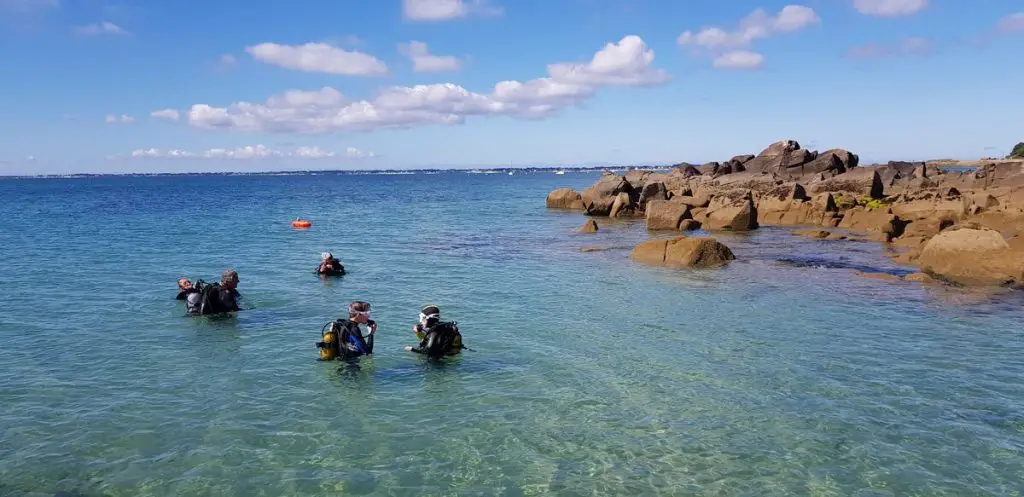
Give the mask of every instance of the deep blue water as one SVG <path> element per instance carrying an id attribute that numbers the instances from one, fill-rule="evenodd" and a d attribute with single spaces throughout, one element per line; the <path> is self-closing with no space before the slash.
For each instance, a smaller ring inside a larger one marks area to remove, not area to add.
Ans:
<path id="1" fill-rule="evenodd" d="M 704 495 L 1003 496 L 1024 492 L 1024 298 L 859 278 L 853 269 L 903 273 L 878 244 L 808 240 L 768 227 L 750 235 L 718 235 L 739 258 L 725 269 L 687 272 L 640 266 L 628 261 L 628 248 L 649 236 L 640 221 L 604 221 L 597 235 L 577 234 L 583 215 L 545 209 L 546 192 L 564 186 L 583 189 L 597 174 L 443 175 L 164 176 L 0 180 L 0 273 L 8 291 L 0 308 L 0 496 L 91 496 L 536 495 Z M 375 354 L 354 368 L 315 361 L 320 327 L 357 299 L 369 300 L 380 325 Z M 173 297 L 178 276 L 215 280 L 229 266 L 239 271 L 247 310 L 227 318 L 188 318 Z M 401 349 L 416 342 L 411 330 L 420 306 L 439 304 L 445 318 L 457 320 L 472 351 L 439 365 Z M 350 274 L 325 282 L 310 273 L 325 249 L 340 257 Z M 292 230 L 288 222 L 298 216 L 313 220 L 312 230 Z"/>

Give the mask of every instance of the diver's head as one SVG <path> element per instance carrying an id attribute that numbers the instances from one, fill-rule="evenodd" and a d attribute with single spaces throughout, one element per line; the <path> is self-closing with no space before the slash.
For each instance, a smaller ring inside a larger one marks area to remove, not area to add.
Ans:
<path id="1" fill-rule="evenodd" d="M 422 308 L 419 316 L 421 325 L 428 328 L 437 323 L 440 319 L 440 311 L 438 307 L 433 305 L 429 305 Z"/>
<path id="2" fill-rule="evenodd" d="M 321 255 L 321 260 L 323 261 L 327 261 L 333 259 L 333 257 L 332 253 L 328 252 L 322 252 Z"/>
<path id="3" fill-rule="evenodd" d="M 349 304 L 349 320 L 356 323 L 363 324 L 372 321 L 371 310 L 371 306 L 368 302 L 362 301 L 355 301 Z"/>
<path id="4" fill-rule="evenodd" d="M 238 273 L 234 269 L 225 270 L 222 274 L 221 286 L 227 289 L 233 289 L 237 288 L 239 281 Z"/>
<path id="5" fill-rule="evenodd" d="M 187 278 L 183 277 L 178 279 L 178 285 L 180 290 L 187 290 L 191 288 L 192 288 L 192 282 Z"/>

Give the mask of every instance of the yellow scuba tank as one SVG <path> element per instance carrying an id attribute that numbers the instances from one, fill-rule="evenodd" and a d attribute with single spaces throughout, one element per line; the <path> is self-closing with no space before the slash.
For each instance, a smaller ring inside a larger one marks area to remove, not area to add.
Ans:
<path id="1" fill-rule="evenodd" d="M 326 325 L 322 328 L 322 340 L 316 344 L 319 349 L 319 359 L 322 361 L 328 361 L 333 360 L 337 357 L 338 339 L 338 335 L 335 323 L 331 322 Z"/>

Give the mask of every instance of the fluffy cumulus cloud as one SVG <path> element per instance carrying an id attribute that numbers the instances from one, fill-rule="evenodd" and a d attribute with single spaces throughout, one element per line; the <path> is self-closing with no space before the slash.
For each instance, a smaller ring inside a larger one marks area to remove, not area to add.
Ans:
<path id="1" fill-rule="evenodd" d="M 604 86 L 647 86 L 666 83 L 670 78 L 664 70 L 653 67 L 654 53 L 639 37 L 630 35 L 605 46 L 588 61 L 550 64 L 547 76 L 527 81 L 501 81 L 486 93 L 477 93 L 451 83 L 386 88 L 368 100 L 349 100 L 331 86 L 312 91 L 292 90 L 271 97 L 263 103 L 239 102 L 223 107 L 195 103 L 187 112 L 187 122 L 193 127 L 209 130 L 230 130 L 281 133 L 317 133 L 341 131 L 368 131 L 434 124 L 461 124 L 468 116 L 507 116 L 532 119 L 543 118 L 578 104 Z"/>
<path id="2" fill-rule="evenodd" d="M 171 121 L 178 121 L 180 118 L 180 114 L 177 110 L 173 109 L 165 109 L 151 112 L 150 116 L 156 118 Z"/>
<path id="3" fill-rule="evenodd" d="M 113 115 L 106 115 L 105 122 L 108 124 L 129 124 L 135 121 L 134 117 L 123 114 L 119 116 Z"/>
<path id="4" fill-rule="evenodd" d="M 489 0 L 402 0 L 402 9 L 404 18 L 412 21 L 429 22 L 448 21 L 467 17 L 472 15 L 485 16 L 498 16 L 503 14 L 503 9 Z"/>
<path id="5" fill-rule="evenodd" d="M 354 147 L 348 147 L 343 154 L 325 150 L 315 146 L 311 147 L 299 147 L 289 151 L 282 151 L 269 148 L 261 144 L 253 146 L 248 146 L 231 149 L 221 148 L 215 148 L 197 153 L 179 149 L 164 149 L 152 148 L 135 150 L 129 155 L 133 158 L 188 159 L 232 159 L 245 160 L 278 158 L 321 159 L 337 158 L 344 159 L 364 159 L 377 157 L 375 153 L 358 149 Z"/>
<path id="6" fill-rule="evenodd" d="M 999 20 L 996 26 L 996 31 L 1001 34 L 1024 33 L 1024 12 L 1020 12 L 1011 14 Z"/>
<path id="7" fill-rule="evenodd" d="M 74 28 L 76 33 L 87 36 L 112 35 L 127 35 L 130 33 L 118 25 L 106 21 L 101 23 L 91 24 Z"/>
<path id="8" fill-rule="evenodd" d="M 713 26 L 704 28 L 698 31 L 685 30 L 677 39 L 678 45 L 697 47 L 698 53 L 705 51 L 713 55 L 713 67 L 726 68 L 757 68 L 763 65 L 764 57 L 746 49 L 752 46 L 755 41 L 778 35 L 796 32 L 820 23 L 821 19 L 812 8 L 800 5 L 787 5 L 774 15 L 768 13 L 762 9 L 757 9 L 739 21 L 735 29 L 731 30 Z"/>
<path id="9" fill-rule="evenodd" d="M 350 76 L 381 76 L 389 74 L 388 68 L 383 62 L 368 54 L 357 51 L 349 51 L 324 43 L 309 43 L 294 46 L 271 43 L 262 43 L 245 48 L 247 52 L 258 61 L 288 69 L 308 72 Z"/>
<path id="10" fill-rule="evenodd" d="M 409 58 L 413 64 L 413 68 L 415 72 L 433 72 L 454 71 L 461 68 L 461 62 L 457 57 L 451 56 L 441 56 L 430 54 L 426 43 L 415 41 L 405 44 L 400 44 L 398 48 L 399 52 Z"/>
<path id="11" fill-rule="evenodd" d="M 856 10 L 862 14 L 879 17 L 896 17 L 912 15 L 917 13 L 928 7 L 930 0 L 854 0 L 853 4 Z"/>
<path id="12" fill-rule="evenodd" d="M 712 62 L 713 67 L 721 69 L 728 69 L 751 70 L 763 68 L 764 59 L 763 55 L 755 52 L 744 50 L 735 50 L 723 54 L 716 57 Z"/>
<path id="13" fill-rule="evenodd" d="M 902 40 L 897 43 L 887 44 L 871 43 L 850 48 L 846 53 L 847 57 L 858 59 L 871 59 L 906 56 L 923 56 L 933 53 L 933 45 L 930 39 L 921 37 L 910 37 Z"/>

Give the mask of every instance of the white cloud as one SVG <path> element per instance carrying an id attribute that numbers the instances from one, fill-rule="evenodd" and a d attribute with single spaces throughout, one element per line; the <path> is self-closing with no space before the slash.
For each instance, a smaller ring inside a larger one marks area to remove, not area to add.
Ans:
<path id="1" fill-rule="evenodd" d="M 161 110 L 150 112 L 151 117 L 173 121 L 178 121 L 180 118 L 180 114 L 177 110 L 173 109 L 165 109 Z"/>
<path id="2" fill-rule="evenodd" d="M 583 85 L 622 86 L 642 86 L 662 84 L 670 79 L 665 70 L 652 68 L 654 53 L 639 36 L 631 35 L 623 38 L 617 43 L 607 43 L 604 48 L 596 53 L 589 63 L 562 63 L 548 65 L 549 72 L 554 80 Z"/>
<path id="3" fill-rule="evenodd" d="M 463 18 L 473 15 L 488 16 L 498 16 L 503 14 L 503 9 L 495 5 L 489 0 L 402 0 L 403 16 L 406 20 L 421 21 L 446 21 Z"/>
<path id="4" fill-rule="evenodd" d="M 254 46 L 247 47 L 246 51 L 259 61 L 289 69 L 307 72 L 352 76 L 380 76 L 389 74 L 387 67 L 383 62 L 372 56 L 358 51 L 349 51 L 323 43 L 307 43 L 303 45 L 294 46 L 271 43 L 262 43 Z"/>
<path id="5" fill-rule="evenodd" d="M 377 157 L 375 153 L 362 150 L 348 146 L 344 154 L 324 150 L 316 146 L 310 147 L 298 147 L 290 151 L 283 151 L 271 149 L 261 144 L 252 146 L 248 146 L 231 149 L 215 148 L 201 152 L 195 153 L 179 149 L 164 149 L 152 148 L 135 150 L 129 155 L 133 158 L 188 159 L 227 159 L 248 160 L 282 158 L 315 159 L 337 158 L 348 159 L 365 159 Z"/>
<path id="6" fill-rule="evenodd" d="M 371 151 L 364 151 L 351 146 L 346 148 L 345 156 L 351 159 L 359 159 L 372 158 L 377 157 L 375 153 Z"/>
<path id="7" fill-rule="evenodd" d="M 413 68 L 415 72 L 433 72 L 454 71 L 460 69 L 462 63 L 457 57 L 451 56 L 439 56 L 430 54 L 426 43 L 417 41 L 413 41 L 407 44 L 400 44 L 398 49 L 401 54 L 410 58 L 413 63 Z"/>
<path id="8" fill-rule="evenodd" d="M 461 124 L 467 116 L 500 115 L 533 119 L 546 117 L 577 104 L 593 95 L 598 88 L 609 86 L 647 86 L 667 82 L 670 78 L 664 70 L 653 68 L 654 53 L 638 36 L 626 36 L 617 43 L 609 43 L 588 62 L 552 64 L 548 66 L 549 76 L 526 81 L 501 81 L 487 93 L 477 93 L 451 83 L 386 88 L 371 100 L 348 100 L 337 90 L 327 87 L 314 91 L 291 90 L 271 97 L 264 103 L 237 102 L 222 108 L 200 103 L 193 105 L 188 113 L 188 124 L 199 129 L 250 131 L 282 133 L 318 133 L 338 131 L 368 131 L 432 124 Z"/>
<path id="9" fill-rule="evenodd" d="M 1019 32 L 1024 32 L 1024 12 L 1019 12 L 1007 16 L 999 20 L 996 26 L 997 33 L 1008 34 Z"/>
<path id="10" fill-rule="evenodd" d="M 127 124 L 135 122 L 135 118 L 127 115 L 122 114 L 121 116 L 109 115 L 106 116 L 105 121 L 108 124 Z"/>
<path id="11" fill-rule="evenodd" d="M 147 149 L 139 149 L 132 152 L 130 156 L 137 158 L 186 158 L 195 156 L 191 153 L 183 150 L 174 149 L 170 150 L 165 150 L 153 148 Z"/>
<path id="12" fill-rule="evenodd" d="M 853 4 L 856 10 L 862 14 L 880 17 L 895 17 L 912 15 L 928 7 L 930 0 L 854 0 Z"/>
<path id="13" fill-rule="evenodd" d="M 104 22 L 96 24 L 91 24 L 74 28 L 75 32 L 79 34 L 88 36 L 107 35 L 129 35 L 130 33 L 114 23 L 104 21 Z"/>
<path id="14" fill-rule="evenodd" d="M 748 70 L 759 69 L 763 67 L 764 57 L 760 54 L 755 52 L 744 50 L 738 50 L 725 53 L 715 58 L 712 63 L 713 67 L 723 69 L 733 69 Z"/>
<path id="15" fill-rule="evenodd" d="M 788 33 L 801 30 L 821 22 L 820 17 L 809 7 L 798 5 L 786 5 L 774 16 L 768 14 L 762 9 L 757 9 L 740 21 L 736 30 L 730 32 L 718 27 L 707 27 L 695 33 L 689 30 L 682 33 L 677 39 L 678 45 L 694 45 L 710 49 L 729 49 L 749 47 L 754 41 L 778 34 Z"/>
<path id="16" fill-rule="evenodd" d="M 235 57 L 231 54 L 222 54 L 219 60 L 221 64 L 227 66 L 234 65 L 237 61 Z"/>

